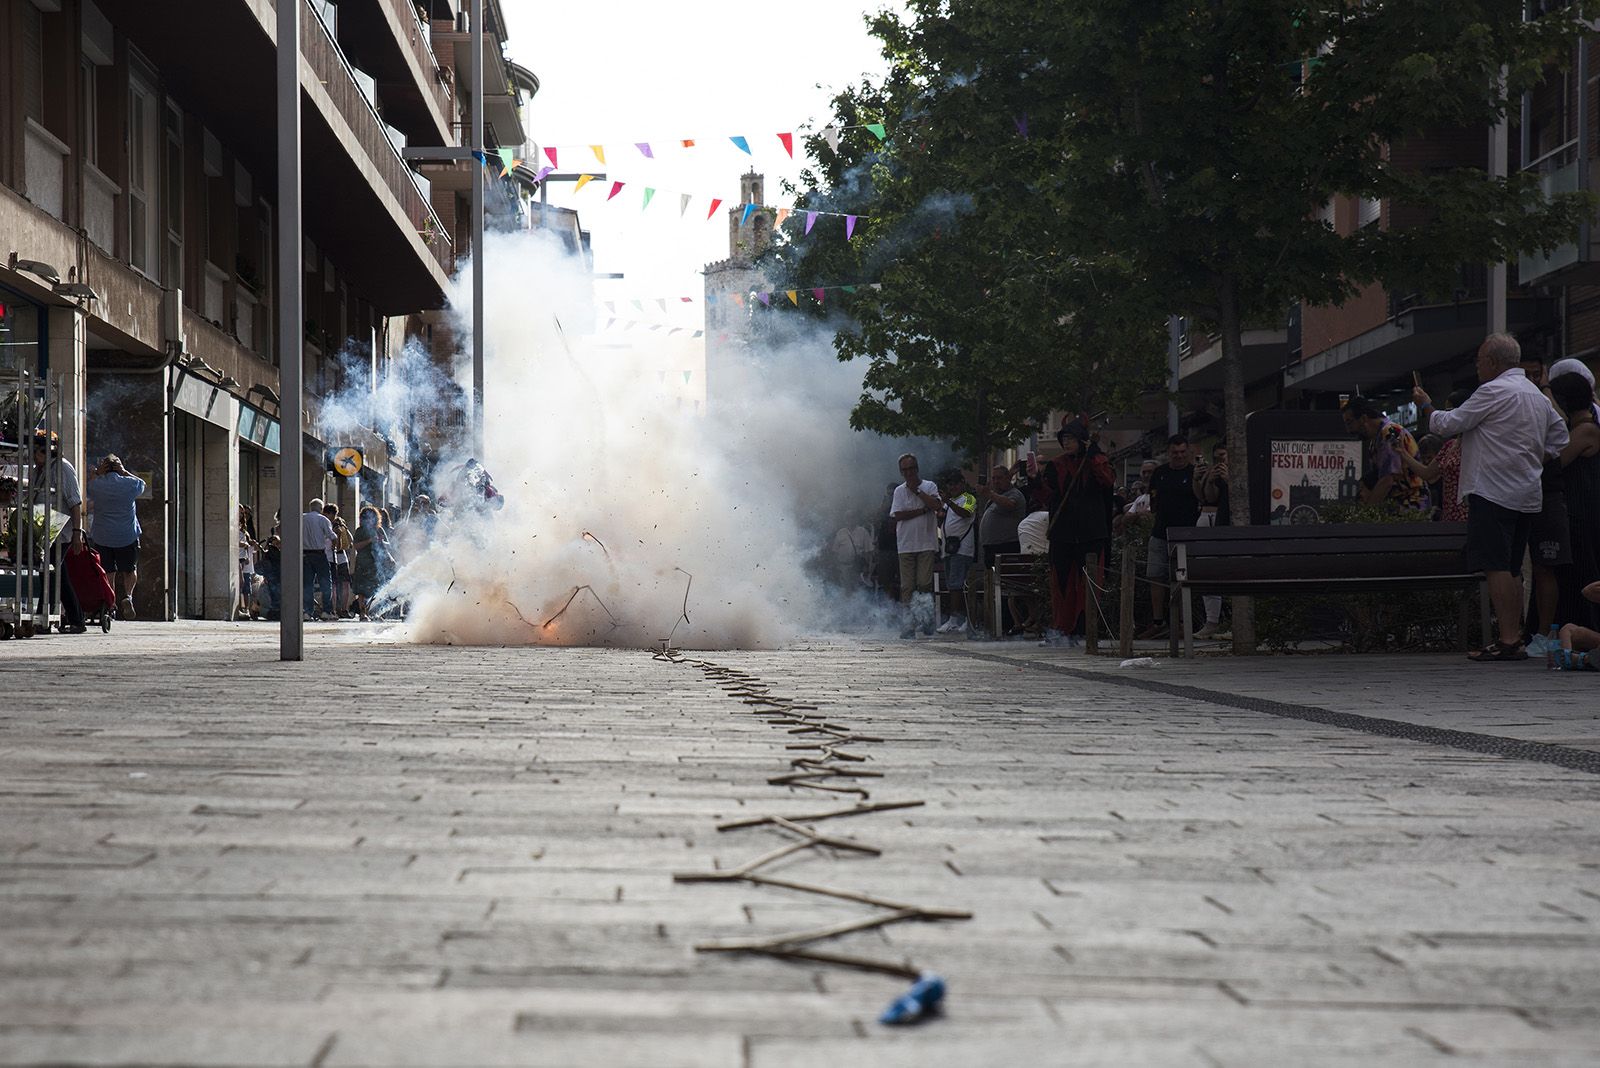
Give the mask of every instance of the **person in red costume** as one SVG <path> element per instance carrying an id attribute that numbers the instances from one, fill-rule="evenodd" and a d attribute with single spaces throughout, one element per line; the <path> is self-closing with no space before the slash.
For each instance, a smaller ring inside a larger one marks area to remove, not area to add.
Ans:
<path id="1" fill-rule="evenodd" d="M 1085 563 L 1088 553 L 1097 555 L 1096 583 L 1102 583 L 1111 530 L 1113 471 L 1081 418 L 1064 422 L 1056 435 L 1063 452 L 1043 467 L 1032 480 L 1035 507 L 1050 511 L 1049 554 L 1053 640 L 1064 636 L 1071 645 L 1082 632 L 1086 601 Z"/>

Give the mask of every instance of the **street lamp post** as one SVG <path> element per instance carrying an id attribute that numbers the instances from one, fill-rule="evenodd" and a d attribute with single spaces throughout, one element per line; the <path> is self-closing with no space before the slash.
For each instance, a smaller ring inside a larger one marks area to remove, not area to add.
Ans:
<path id="1" fill-rule="evenodd" d="M 303 660 L 303 543 L 301 517 L 303 433 L 302 364 L 303 328 L 301 122 L 299 70 L 300 0 L 277 0 L 278 243 L 278 356 L 280 375 L 280 593 L 277 606 L 280 617 L 280 660 Z"/>
<path id="2" fill-rule="evenodd" d="M 485 168 L 472 169 L 472 248 L 473 328 L 472 351 L 472 430 L 474 455 L 482 457 L 484 438 L 484 292 Z M 471 35 L 472 70 L 472 150 L 480 161 L 484 159 L 485 148 L 484 39 L 484 0 L 473 0 Z"/>

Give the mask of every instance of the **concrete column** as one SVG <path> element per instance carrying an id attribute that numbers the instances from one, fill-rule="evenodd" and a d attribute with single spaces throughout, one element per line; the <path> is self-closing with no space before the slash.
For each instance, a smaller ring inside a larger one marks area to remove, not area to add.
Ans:
<path id="1" fill-rule="evenodd" d="M 62 441 L 61 453 L 82 476 L 85 464 L 85 443 L 84 414 L 85 410 L 86 320 L 82 311 L 74 307 L 48 307 L 48 362 L 51 387 L 61 387 L 61 424 L 57 429 Z"/>

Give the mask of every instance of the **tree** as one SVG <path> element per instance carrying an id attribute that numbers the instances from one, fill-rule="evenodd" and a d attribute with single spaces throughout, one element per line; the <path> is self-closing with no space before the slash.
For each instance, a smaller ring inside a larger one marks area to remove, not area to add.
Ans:
<path id="1" fill-rule="evenodd" d="M 907 22 L 879 29 L 915 75 L 924 126 L 940 140 L 939 158 L 898 161 L 910 172 L 965 175 L 976 186 L 1011 170 L 1025 183 L 1064 256 L 1037 261 L 1042 272 L 1073 274 L 1074 264 L 1116 253 L 1128 259 L 1128 283 L 1149 287 L 1155 300 L 1221 333 L 1227 437 L 1235 484 L 1248 485 L 1241 327 L 1256 318 L 1278 318 L 1293 301 L 1336 304 L 1369 282 L 1437 287 L 1464 262 L 1495 262 L 1567 242 L 1595 205 L 1586 193 L 1544 198 L 1532 174 L 1495 178 L 1479 167 L 1427 174 L 1406 171 L 1390 162 L 1391 147 L 1441 128 L 1484 129 L 1507 114 L 1507 104 L 1569 54 L 1596 5 L 1578 1 L 1526 23 L 1521 0 L 1145 0 L 1065 0 L 1043 7 L 1025 0 L 909 0 Z M 1321 208 L 1337 195 L 1386 199 L 1420 221 L 1404 230 L 1371 227 L 1342 236 L 1321 221 Z M 1244 646 L 1251 636 L 1236 614 L 1235 635 Z"/>
<path id="2" fill-rule="evenodd" d="M 960 143 L 971 131 L 935 116 L 936 83 L 910 46 L 909 28 L 886 14 L 871 22 L 892 64 L 883 84 L 854 87 L 835 98 L 835 126 L 858 129 L 834 150 L 819 133 L 806 140 L 817 167 L 802 174 L 801 208 L 855 212 L 865 217 L 855 240 L 847 242 L 836 225 L 805 234 L 803 213 L 793 217 L 764 266 L 787 285 L 804 288 L 826 278 L 876 281 L 846 303 L 849 319 L 834 339 L 840 360 L 866 360 L 862 396 L 852 412 L 852 427 L 894 435 L 923 435 L 951 439 L 980 465 L 996 450 L 1027 438 L 1053 408 L 1120 407 L 1157 377 L 1162 308 L 1150 300 L 1151 287 L 1129 284 L 1130 259 L 1106 253 L 1069 255 L 1061 233 L 1040 215 L 1034 175 L 1048 169 L 1045 160 L 1030 158 L 997 170 L 983 154 L 970 157 Z M 892 133 L 882 145 L 858 133 L 869 122 L 883 122 Z"/>

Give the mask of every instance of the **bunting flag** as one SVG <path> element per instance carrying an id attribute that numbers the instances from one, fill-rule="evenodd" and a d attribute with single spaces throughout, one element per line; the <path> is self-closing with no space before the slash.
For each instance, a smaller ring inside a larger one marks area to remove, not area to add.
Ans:
<path id="1" fill-rule="evenodd" d="M 604 304 L 609 313 L 614 315 L 616 311 L 616 305 L 614 301 L 605 301 Z"/>
<path id="2" fill-rule="evenodd" d="M 707 220 L 711 219 L 715 214 L 723 200 L 720 199 L 713 199 L 707 214 Z"/>
<path id="3" fill-rule="evenodd" d="M 756 204 L 752 203 L 745 203 L 739 226 L 743 227 L 747 224 L 750 216 L 756 208 Z"/>
<path id="4" fill-rule="evenodd" d="M 880 122 L 841 126 L 830 124 L 818 132 L 834 154 L 838 153 L 845 131 L 866 130 L 880 143 L 886 139 L 886 124 Z M 607 163 L 605 143 L 574 143 L 563 146 L 550 146 L 542 149 L 552 166 L 559 166 L 557 155 L 561 147 L 577 150 L 587 148 L 602 167 Z M 794 159 L 794 131 L 779 131 L 776 135 L 788 158 Z M 652 160 L 656 158 L 653 146 L 659 139 L 630 142 L 637 149 L 643 158 Z M 727 139 L 746 156 L 754 154 L 749 138 L 743 135 L 732 135 Z M 693 138 L 672 139 L 685 150 L 697 147 L 699 139 Z M 1026 115 L 1021 124 L 1026 126 Z"/>
<path id="5" fill-rule="evenodd" d="M 557 149 L 553 147 L 548 147 L 543 150 L 552 167 L 558 167 L 557 153 Z"/>
<path id="6" fill-rule="evenodd" d="M 657 303 L 663 315 L 667 309 L 667 301 L 663 298 L 657 298 L 655 302 Z"/>
<path id="7" fill-rule="evenodd" d="M 653 159 L 653 152 L 650 144 L 646 142 L 639 142 L 634 145 L 646 159 Z"/>
<path id="8" fill-rule="evenodd" d="M 644 191 L 643 204 L 641 210 L 648 208 L 649 204 L 655 193 L 654 187 L 646 187 Z"/>
<path id="9" fill-rule="evenodd" d="M 793 158 L 793 132 L 784 132 L 777 135 L 786 152 L 791 159 Z"/>
<path id="10" fill-rule="evenodd" d="M 810 233 L 816 221 L 818 214 L 816 211 L 808 211 L 806 214 L 805 235 Z"/>
<path id="11" fill-rule="evenodd" d="M 854 285 L 846 285 L 839 287 L 847 294 L 851 294 L 855 293 L 857 287 Z"/>
<path id="12" fill-rule="evenodd" d="M 731 294 L 732 298 L 737 306 L 741 308 L 745 307 L 745 299 L 743 294 L 736 293 Z"/>
<path id="13" fill-rule="evenodd" d="M 603 145 L 594 144 L 589 146 L 596 159 L 603 167 L 606 163 L 604 149 Z"/>
<path id="14" fill-rule="evenodd" d="M 886 128 L 884 124 L 880 123 L 865 124 L 865 128 L 870 132 L 881 142 L 885 140 L 886 136 Z"/>
<path id="15" fill-rule="evenodd" d="M 821 135 L 827 143 L 834 154 L 837 154 L 840 142 L 840 133 L 837 127 L 830 125 L 822 130 Z"/>
<path id="16" fill-rule="evenodd" d="M 812 293 L 815 300 L 820 304 L 824 303 L 825 287 L 817 287 L 812 289 Z"/>
<path id="17" fill-rule="evenodd" d="M 731 142 L 748 156 L 752 154 L 746 136 L 730 136 Z"/>
<path id="18" fill-rule="evenodd" d="M 497 151 L 502 167 L 501 177 L 505 177 L 515 167 L 522 161 L 514 159 L 514 151 L 510 148 L 500 147 Z"/>
<path id="19" fill-rule="evenodd" d="M 693 297 L 683 296 L 678 299 L 682 303 L 693 303 Z"/>
<path id="20" fill-rule="evenodd" d="M 614 181 L 607 197 L 608 202 L 612 199 L 617 196 L 626 183 L 619 181 Z"/>
<path id="21" fill-rule="evenodd" d="M 846 215 L 846 236 L 848 241 L 853 237 L 853 233 L 858 217 L 854 215 Z"/>
<path id="22" fill-rule="evenodd" d="M 482 165 L 487 166 L 487 157 L 486 153 L 476 150 L 472 150 L 470 154 L 475 161 Z"/>
<path id="23" fill-rule="evenodd" d="M 535 178 L 536 183 L 541 182 L 551 173 L 554 171 L 554 167 L 545 166 L 540 168 Z"/>
<path id="24" fill-rule="evenodd" d="M 777 209 L 774 227 L 781 227 L 786 218 L 792 213 L 792 209 L 786 207 Z"/>
<path id="25" fill-rule="evenodd" d="M 688 206 L 692 198 L 690 194 L 680 194 L 680 218 L 684 217 Z"/>
<path id="26" fill-rule="evenodd" d="M 636 311 L 643 313 L 642 301 L 635 299 L 630 302 Z"/>
<path id="27" fill-rule="evenodd" d="M 770 306 L 770 300 L 771 294 L 768 292 L 761 292 L 756 295 L 758 299 L 762 304 L 764 306 Z"/>
<path id="28" fill-rule="evenodd" d="M 691 338 L 700 338 L 704 336 L 704 331 L 697 329 L 692 333 Z"/>
<path id="29" fill-rule="evenodd" d="M 691 148 L 695 147 L 696 143 L 694 139 L 681 139 L 681 146 L 684 148 Z"/>
<path id="30" fill-rule="evenodd" d="M 793 305 L 798 306 L 798 295 L 797 291 L 792 289 L 785 291 L 785 294 Z"/>
<path id="31" fill-rule="evenodd" d="M 685 384 L 689 383 L 692 375 L 692 371 L 688 370 L 683 370 L 683 379 Z"/>
<path id="32" fill-rule="evenodd" d="M 590 174 L 579 174 L 577 182 L 573 185 L 572 190 L 575 193 L 594 180 L 594 175 Z"/>

